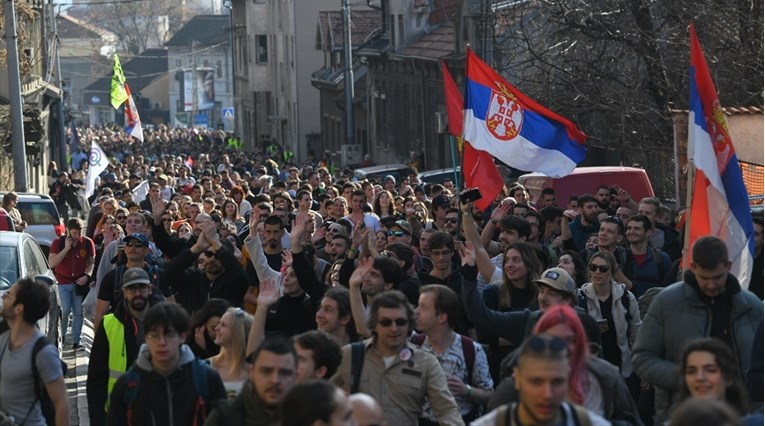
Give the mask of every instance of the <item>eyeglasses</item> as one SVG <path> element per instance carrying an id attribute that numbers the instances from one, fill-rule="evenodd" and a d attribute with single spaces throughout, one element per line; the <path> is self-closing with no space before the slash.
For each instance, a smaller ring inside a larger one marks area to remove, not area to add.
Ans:
<path id="1" fill-rule="evenodd" d="M 394 324 L 394 322 L 397 327 L 404 327 L 408 325 L 409 321 L 405 318 L 398 318 L 394 320 L 392 320 L 388 318 L 383 318 L 378 321 L 379 325 L 383 327 L 389 327 Z"/>
<path id="2" fill-rule="evenodd" d="M 457 223 L 458 219 L 456 218 L 445 218 L 444 221 L 444 223 Z"/>
<path id="3" fill-rule="evenodd" d="M 216 253 L 216 252 L 209 250 L 205 250 L 205 251 L 201 253 L 208 257 L 215 257 Z"/>
<path id="4" fill-rule="evenodd" d="M 398 259 L 398 257 L 395 253 L 386 250 L 381 253 L 382 256 L 395 259 Z"/>
<path id="5" fill-rule="evenodd" d="M 538 353 L 548 350 L 552 352 L 563 352 L 567 347 L 566 342 L 558 337 L 547 335 L 543 336 L 537 335 L 532 335 L 526 343 L 526 347 L 531 350 Z"/>
<path id="6" fill-rule="evenodd" d="M 600 265 L 590 264 L 589 263 L 588 268 L 591 272 L 599 271 L 598 270 L 602 273 L 608 272 L 610 268 L 608 265 Z"/>
<path id="7" fill-rule="evenodd" d="M 150 286 L 146 285 L 133 285 L 125 287 L 123 289 L 129 293 L 134 294 L 138 292 L 144 293 L 149 291 L 150 290 Z"/>
<path id="8" fill-rule="evenodd" d="M 387 236 L 402 237 L 403 237 L 407 234 L 403 231 L 394 231 L 391 230 L 387 231 Z"/>
<path id="9" fill-rule="evenodd" d="M 145 339 L 148 341 L 158 341 L 161 339 L 168 340 L 177 338 L 179 335 L 179 333 L 175 331 L 167 331 L 162 333 L 155 331 L 151 331 L 145 334 Z"/>
<path id="10" fill-rule="evenodd" d="M 147 247 L 143 243 L 135 241 L 127 241 L 129 242 L 125 242 L 125 246 L 129 247 L 142 248 Z"/>
<path id="11" fill-rule="evenodd" d="M 119 215 L 115 217 L 117 218 L 115 219 L 120 220 L 126 220 L 127 216 L 121 215 Z"/>

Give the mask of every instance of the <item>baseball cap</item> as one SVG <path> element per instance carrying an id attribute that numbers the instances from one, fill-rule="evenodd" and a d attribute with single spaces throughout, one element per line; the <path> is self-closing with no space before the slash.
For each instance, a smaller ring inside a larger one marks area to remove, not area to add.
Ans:
<path id="1" fill-rule="evenodd" d="M 398 226 L 399 227 L 405 232 L 411 236 L 413 234 L 411 225 L 406 221 L 404 220 L 397 220 L 397 221 L 386 223 L 386 227 L 390 228 L 394 226 Z"/>
<path id="2" fill-rule="evenodd" d="M 539 279 L 533 281 L 536 283 L 546 285 L 555 290 L 568 293 L 573 295 L 575 293 L 576 289 L 575 283 L 571 277 L 564 269 L 555 267 L 557 268 L 551 268 L 544 271 Z"/>
<path id="3" fill-rule="evenodd" d="M 141 268 L 130 268 L 125 271 L 123 275 L 123 280 L 122 289 L 133 285 L 143 284 L 147 285 L 151 283 L 147 272 Z"/>
<path id="4" fill-rule="evenodd" d="M 127 242 L 131 239 L 137 240 L 147 247 L 150 246 L 149 241 L 145 235 L 138 233 L 134 233 L 132 234 L 127 236 L 123 238 L 123 241 Z"/>
<path id="5" fill-rule="evenodd" d="M 440 207 L 446 207 L 450 206 L 450 202 L 449 198 L 444 195 L 440 195 L 432 199 L 432 205 L 434 209 Z"/>

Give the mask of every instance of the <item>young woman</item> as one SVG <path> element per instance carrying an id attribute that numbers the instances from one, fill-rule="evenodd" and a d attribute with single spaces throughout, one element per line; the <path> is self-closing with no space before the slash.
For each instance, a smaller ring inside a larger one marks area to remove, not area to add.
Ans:
<path id="1" fill-rule="evenodd" d="M 238 233 L 241 230 L 245 224 L 245 219 L 240 215 L 239 211 L 239 207 L 235 200 L 236 199 L 229 198 L 224 201 L 222 208 L 223 212 L 222 213 L 224 223 L 228 223 L 235 226 Z"/>
<path id="2" fill-rule="evenodd" d="M 752 412 L 749 403 L 749 398 L 742 382 L 738 368 L 738 364 L 729 346 L 722 341 L 714 338 L 702 338 L 690 341 L 687 345 L 683 354 L 681 370 L 682 378 L 682 384 L 676 406 L 690 398 L 702 400 L 723 402 L 735 410 L 739 416 L 747 416 L 742 419 L 744 425 L 754 424 L 763 425 L 762 414 L 748 416 Z"/>
<path id="3" fill-rule="evenodd" d="M 247 214 L 253 208 L 251 204 L 245 197 L 245 192 L 242 187 L 238 186 L 234 186 L 230 191 L 230 195 L 233 199 L 237 206 L 237 210 L 239 214 L 243 216 Z"/>
<path id="4" fill-rule="evenodd" d="M 219 354 L 209 359 L 210 363 L 218 372 L 224 384 L 228 398 L 232 399 L 237 396 L 248 379 L 250 365 L 245 360 L 248 354 L 246 352 L 247 340 L 253 320 L 252 316 L 240 308 L 229 308 L 220 319 L 219 324 L 215 328 L 216 336 L 214 341 L 220 348 Z"/>
<path id="5" fill-rule="evenodd" d="M 482 247 L 476 248 L 476 262 L 479 271 L 484 278 L 493 285 L 487 287 L 483 293 L 484 300 L 490 309 L 505 311 L 520 310 L 530 307 L 535 307 L 537 299 L 537 287 L 534 282 L 539 276 L 542 266 L 531 245 L 521 242 L 516 242 L 508 245 L 503 258 L 502 268 L 494 266 L 486 250 Z"/>
<path id="6" fill-rule="evenodd" d="M 637 301 L 633 294 L 629 292 L 624 284 L 617 283 L 614 278 L 617 266 L 614 256 L 607 252 L 596 252 L 591 257 L 588 264 L 591 282 L 584 284 L 581 289 L 581 294 L 584 298 L 585 304 L 582 308 L 597 321 L 601 331 L 602 351 L 603 358 L 620 369 L 622 376 L 627 380 L 631 390 L 637 396 L 639 389 L 639 381 L 634 375 L 631 360 L 631 352 L 641 324 L 641 319 Z"/>
<path id="7" fill-rule="evenodd" d="M 190 333 L 186 342 L 197 357 L 205 359 L 213 357 L 219 353 L 220 348 L 215 342 L 216 332 L 215 330 L 225 312 L 231 307 L 229 302 L 224 299 L 213 298 L 208 300 L 199 310 L 195 312 L 191 319 L 191 326 Z"/>
<path id="8" fill-rule="evenodd" d="M 573 278 L 575 283 L 578 288 L 587 282 L 587 273 L 585 264 L 578 252 L 571 250 L 567 250 L 562 252 L 558 259 L 557 267 L 564 269 Z"/>
<path id="9" fill-rule="evenodd" d="M 389 191 L 383 190 L 374 198 L 373 205 L 373 211 L 380 219 L 391 216 L 395 214 L 394 202 L 392 194 Z"/>

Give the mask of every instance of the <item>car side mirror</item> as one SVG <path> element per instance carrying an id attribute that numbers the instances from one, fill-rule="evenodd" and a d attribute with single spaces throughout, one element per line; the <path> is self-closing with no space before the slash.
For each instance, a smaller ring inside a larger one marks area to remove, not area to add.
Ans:
<path id="1" fill-rule="evenodd" d="M 40 281 L 45 283 L 50 287 L 51 287 L 57 283 L 56 279 L 47 275 L 38 275 L 34 277 L 35 281 Z"/>

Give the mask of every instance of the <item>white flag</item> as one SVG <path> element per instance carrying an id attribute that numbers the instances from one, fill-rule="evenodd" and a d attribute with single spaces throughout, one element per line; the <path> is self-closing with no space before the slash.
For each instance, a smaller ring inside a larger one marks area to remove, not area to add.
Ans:
<path id="1" fill-rule="evenodd" d="M 85 197 L 87 198 L 91 196 L 95 189 L 95 180 L 107 167 L 109 163 L 107 156 L 98 144 L 94 140 L 91 143 L 91 148 L 89 158 L 89 167 L 86 182 Z"/>
<path id="2" fill-rule="evenodd" d="M 149 184 L 148 180 L 143 180 L 140 184 L 133 188 L 132 200 L 138 204 L 145 200 L 149 192 Z"/>

